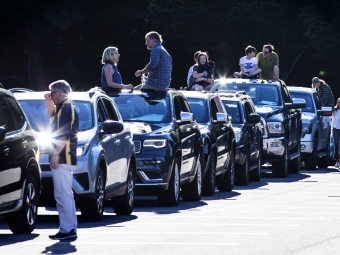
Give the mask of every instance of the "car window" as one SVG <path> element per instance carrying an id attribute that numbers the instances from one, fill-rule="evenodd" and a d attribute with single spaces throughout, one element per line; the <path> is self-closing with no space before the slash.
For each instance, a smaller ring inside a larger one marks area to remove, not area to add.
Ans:
<path id="1" fill-rule="evenodd" d="M 92 107 L 90 102 L 86 101 L 82 101 L 74 100 L 73 102 L 78 113 L 79 119 L 79 131 L 83 131 L 88 130 L 93 128 L 94 124 L 93 112 Z"/>
<path id="2" fill-rule="evenodd" d="M 39 99 L 37 100 L 19 100 L 19 103 L 21 107 L 25 113 L 31 126 L 35 131 L 40 132 L 49 132 L 50 130 L 50 117 L 48 114 L 46 107 L 46 100 L 44 99 Z"/>
<path id="3" fill-rule="evenodd" d="M 0 126 L 5 128 L 7 132 L 15 131 L 16 129 L 15 120 L 9 107 L 3 95 L 0 94 Z"/>
<path id="4" fill-rule="evenodd" d="M 119 95 L 112 97 L 124 121 L 131 121 L 153 123 L 163 123 L 170 122 L 170 117 L 171 113 L 170 109 L 169 98 L 167 97 L 153 97 L 141 95 Z"/>
<path id="5" fill-rule="evenodd" d="M 314 94 L 313 92 L 313 96 L 316 106 L 317 110 L 321 110 L 322 104 L 322 102 L 318 93 L 316 91 Z"/>
<path id="6" fill-rule="evenodd" d="M 301 93 L 294 91 L 290 91 L 291 96 L 293 99 L 296 98 L 300 98 L 304 99 L 306 103 L 306 107 L 301 109 L 302 112 L 309 112 L 314 113 L 315 111 L 314 105 L 313 103 L 313 99 L 310 93 Z"/>
<path id="7" fill-rule="evenodd" d="M 105 105 L 106 113 L 108 117 L 109 120 L 119 121 L 119 119 L 115 109 L 114 108 L 111 102 L 111 101 L 106 98 L 102 98 L 103 104 Z"/>
<path id="8" fill-rule="evenodd" d="M 285 103 L 292 103 L 292 102 L 289 91 L 287 89 L 285 86 L 281 86 L 281 90 L 283 99 Z"/>
<path id="9" fill-rule="evenodd" d="M 245 100 L 244 102 L 243 100 L 245 112 L 247 116 L 247 117 L 253 113 L 254 113 L 254 111 L 249 102 Z"/>
<path id="10" fill-rule="evenodd" d="M 177 97 L 178 96 L 174 97 L 174 101 L 175 109 L 176 120 L 180 120 L 181 119 L 181 115 L 180 115 L 182 111 L 181 105 Z"/>
<path id="11" fill-rule="evenodd" d="M 241 124 L 241 120 L 242 120 L 239 107 L 240 107 L 239 103 L 236 101 L 234 101 L 222 100 L 222 102 L 232 123 L 237 124 Z"/>
<path id="12" fill-rule="evenodd" d="M 23 112 L 20 108 L 17 102 L 14 98 L 11 97 L 6 95 L 6 98 L 10 108 L 12 110 L 13 114 L 14 117 L 17 125 L 17 129 L 22 129 L 25 123 L 25 117 Z"/>
<path id="13" fill-rule="evenodd" d="M 191 109 L 191 110 L 194 115 L 194 117 L 198 123 L 207 123 L 209 120 L 208 111 L 207 113 L 208 107 L 206 101 L 206 100 L 198 98 L 187 98 L 187 100 Z"/>

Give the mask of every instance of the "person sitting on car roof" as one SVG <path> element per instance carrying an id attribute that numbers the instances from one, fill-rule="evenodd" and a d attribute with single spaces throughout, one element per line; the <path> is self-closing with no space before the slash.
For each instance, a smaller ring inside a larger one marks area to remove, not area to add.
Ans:
<path id="1" fill-rule="evenodd" d="M 256 79 L 258 78 L 258 74 L 262 71 L 258 66 L 258 61 L 255 57 L 256 53 L 256 48 L 250 45 L 248 45 L 245 50 L 246 56 L 243 56 L 239 61 L 241 72 L 236 72 L 235 71 L 234 76 L 238 78 L 251 79 Z"/>

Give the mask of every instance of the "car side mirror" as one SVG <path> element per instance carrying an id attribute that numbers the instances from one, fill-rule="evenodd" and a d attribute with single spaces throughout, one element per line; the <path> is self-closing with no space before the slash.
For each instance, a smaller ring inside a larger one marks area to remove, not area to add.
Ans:
<path id="1" fill-rule="evenodd" d="M 285 103 L 286 110 L 287 109 L 295 109 L 304 108 L 306 107 L 306 103 L 304 99 L 300 98 L 294 98 L 292 101 L 292 103 Z"/>
<path id="2" fill-rule="evenodd" d="M 194 120 L 194 116 L 193 113 L 187 112 L 182 112 L 180 113 L 181 123 L 189 123 L 193 121 Z"/>
<path id="3" fill-rule="evenodd" d="M 107 134 L 114 134 L 122 132 L 124 130 L 124 126 L 123 123 L 116 121 L 110 120 L 108 120 L 104 122 L 102 126 L 102 133 Z"/>
<path id="4" fill-rule="evenodd" d="M 248 116 L 248 121 L 246 121 L 250 124 L 255 124 L 260 122 L 261 120 L 261 119 L 260 115 L 259 115 L 255 113 L 252 114 Z"/>
<path id="5" fill-rule="evenodd" d="M 0 141 L 3 141 L 5 138 L 6 133 L 6 129 L 4 127 L 0 127 Z"/>
<path id="6" fill-rule="evenodd" d="M 217 113 L 216 116 L 216 122 L 225 122 L 229 121 L 228 116 L 228 114 L 224 113 Z"/>
<path id="7" fill-rule="evenodd" d="M 317 115 L 320 116 L 332 116 L 333 108 L 334 107 L 321 107 L 321 110 L 317 110 Z"/>

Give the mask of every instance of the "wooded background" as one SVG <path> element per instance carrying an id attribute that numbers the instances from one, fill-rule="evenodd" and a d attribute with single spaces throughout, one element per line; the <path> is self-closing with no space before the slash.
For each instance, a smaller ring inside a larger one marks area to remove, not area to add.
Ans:
<path id="1" fill-rule="evenodd" d="M 252 44 L 260 52 L 264 44 L 270 43 L 274 45 L 275 51 L 280 57 L 280 77 L 289 85 L 309 87 L 314 76 L 324 79 L 332 88 L 336 99 L 340 96 L 339 84 L 340 50 L 340 2 L 335 0 L 274 0 L 270 1 L 264 0 L 247 1 L 239 0 L 187 1 L 179 0 L 20 0 L 0 0 L 0 30 L 1 34 L 0 49 L 0 81 L 6 88 L 23 87 L 39 90 L 47 90 L 50 83 L 58 79 L 66 79 L 74 90 L 86 90 L 95 86 L 100 86 L 100 75 L 102 66 L 100 62 L 103 50 L 108 46 L 117 46 L 121 55 L 118 67 L 123 79 L 123 83 L 137 85 L 141 79 L 134 76 L 135 71 L 144 67 L 148 63 L 150 51 L 146 49 L 144 36 L 148 31 L 156 31 L 163 35 L 163 45 L 173 58 L 172 88 L 178 88 L 186 85 L 186 78 L 189 67 L 194 64 L 193 55 L 197 50 L 207 51 L 211 60 L 216 62 L 215 76 L 226 77 L 239 70 L 239 58 L 243 56 L 245 47 Z"/>

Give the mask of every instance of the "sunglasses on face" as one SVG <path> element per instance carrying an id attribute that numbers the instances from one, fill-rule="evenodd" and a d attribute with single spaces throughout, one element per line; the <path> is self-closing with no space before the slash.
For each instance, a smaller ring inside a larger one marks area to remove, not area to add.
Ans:
<path id="1" fill-rule="evenodd" d="M 265 54 L 269 53 L 269 51 L 263 51 L 263 54 Z"/>

